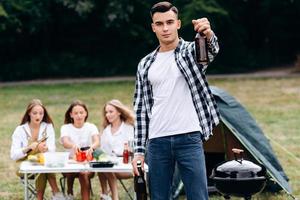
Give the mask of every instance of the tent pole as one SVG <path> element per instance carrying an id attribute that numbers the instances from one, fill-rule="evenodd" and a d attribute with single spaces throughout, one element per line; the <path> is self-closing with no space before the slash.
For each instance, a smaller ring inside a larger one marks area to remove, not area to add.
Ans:
<path id="1" fill-rule="evenodd" d="M 228 160 L 227 150 L 227 146 L 228 146 L 225 133 L 224 128 L 224 124 L 222 120 L 221 121 L 221 125 L 220 123 L 221 127 L 220 128 L 223 139 L 224 151 L 225 156 L 224 157 L 225 160 Z"/>

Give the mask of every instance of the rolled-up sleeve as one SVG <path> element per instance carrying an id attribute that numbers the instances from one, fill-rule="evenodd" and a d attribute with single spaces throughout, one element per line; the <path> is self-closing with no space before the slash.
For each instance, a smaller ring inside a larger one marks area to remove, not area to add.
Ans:
<path id="1" fill-rule="evenodd" d="M 212 62 L 217 54 L 218 54 L 219 50 L 218 38 L 217 38 L 215 34 L 213 34 L 213 36 L 211 38 L 208 42 L 208 53 L 209 61 Z"/>

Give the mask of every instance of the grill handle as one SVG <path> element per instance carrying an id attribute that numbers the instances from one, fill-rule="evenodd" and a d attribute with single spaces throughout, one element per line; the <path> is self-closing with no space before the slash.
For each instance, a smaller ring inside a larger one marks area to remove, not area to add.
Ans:
<path id="1" fill-rule="evenodd" d="M 233 148 L 232 151 L 234 154 L 235 160 L 240 163 L 242 164 L 243 158 L 243 156 L 244 150 L 236 148 Z M 239 154 L 240 159 L 239 161 L 238 156 Z"/>

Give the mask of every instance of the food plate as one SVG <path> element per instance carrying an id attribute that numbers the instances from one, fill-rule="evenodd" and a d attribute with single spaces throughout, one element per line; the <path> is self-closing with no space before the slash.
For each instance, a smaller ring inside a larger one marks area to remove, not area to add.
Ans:
<path id="1" fill-rule="evenodd" d="M 114 163 L 110 161 L 94 161 L 89 163 L 90 167 L 95 168 L 106 168 L 113 167 L 114 165 Z"/>

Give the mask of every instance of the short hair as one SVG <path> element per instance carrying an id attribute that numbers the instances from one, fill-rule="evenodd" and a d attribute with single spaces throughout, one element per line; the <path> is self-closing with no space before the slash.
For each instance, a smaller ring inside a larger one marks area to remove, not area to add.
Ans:
<path id="1" fill-rule="evenodd" d="M 160 2 L 153 5 L 150 11 L 151 19 L 156 12 L 161 12 L 163 13 L 168 11 L 171 10 L 177 15 L 178 15 L 178 9 L 169 2 L 166 1 Z"/>

